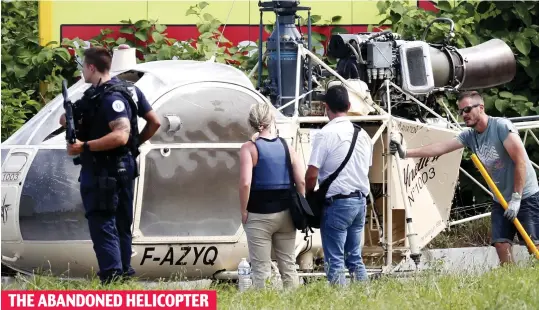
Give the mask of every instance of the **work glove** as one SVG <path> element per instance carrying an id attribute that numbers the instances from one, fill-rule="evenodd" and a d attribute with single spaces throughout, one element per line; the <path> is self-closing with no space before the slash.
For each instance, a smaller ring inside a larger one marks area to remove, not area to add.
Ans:
<path id="1" fill-rule="evenodd" d="M 504 215 L 509 221 L 513 221 L 516 218 L 520 208 L 521 201 L 521 197 L 519 193 L 513 193 L 510 202 L 508 203 L 508 207 L 506 211 L 505 209 Z"/>
<path id="2" fill-rule="evenodd" d="M 398 141 L 396 136 L 392 135 L 390 139 L 390 152 L 393 156 L 397 151 L 399 154 L 400 158 L 403 158 L 403 160 L 406 156 L 406 148 Z"/>

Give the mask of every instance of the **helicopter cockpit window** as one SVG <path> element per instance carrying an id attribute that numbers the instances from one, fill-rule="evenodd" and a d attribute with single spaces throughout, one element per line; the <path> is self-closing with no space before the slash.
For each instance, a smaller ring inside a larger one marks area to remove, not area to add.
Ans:
<path id="1" fill-rule="evenodd" d="M 118 78 L 124 80 L 134 83 L 136 83 L 141 77 L 145 75 L 145 73 L 143 72 L 136 71 L 132 70 L 128 70 L 130 71 L 123 72 L 117 75 Z"/>
<path id="2" fill-rule="evenodd" d="M 3 165 L 4 162 L 6 158 L 8 153 L 9 153 L 9 149 L 2 149 L 0 150 L 1 158 L 1 164 Z"/>
<path id="3" fill-rule="evenodd" d="M 145 157 L 143 196 L 139 230 L 148 237 L 232 236 L 237 232 L 241 224 L 240 217 L 236 216 L 239 203 L 237 192 L 237 184 L 239 177 L 239 147 L 251 136 L 247 121 L 250 106 L 262 100 L 247 89 L 222 83 L 211 83 L 204 86 L 187 85 L 179 88 L 175 92 L 160 99 L 162 103 L 156 101 L 157 113 L 163 120 L 168 115 L 173 115 L 181 119 L 182 125 L 171 132 L 169 122 L 163 121 L 161 128 L 152 139 L 152 143 L 157 144 L 195 143 L 185 147 L 180 144 L 176 147 L 152 149 Z M 237 145 L 226 145 L 222 143 L 233 143 Z M 196 143 L 204 143 L 198 147 Z"/>
<path id="4" fill-rule="evenodd" d="M 159 114 L 162 120 L 162 126 L 151 139 L 151 143 L 157 144 L 180 143 L 241 143 L 246 141 L 252 133 L 248 125 L 247 119 L 250 106 L 257 101 L 250 92 L 229 87 L 220 87 L 194 86 L 186 85 L 187 90 L 177 93 L 159 107 Z M 182 124 L 180 128 L 172 128 L 168 115 L 178 117 Z"/>
<path id="5" fill-rule="evenodd" d="M 239 177 L 239 153 L 237 149 L 171 149 L 169 157 L 163 157 L 160 150 L 153 150 L 146 156 L 144 192 L 140 225 L 141 232 L 147 237 L 183 236 L 230 236 L 235 234 L 240 226 L 240 218 L 236 214 L 238 204 L 237 191 L 237 181 Z"/>
<path id="6" fill-rule="evenodd" d="M 80 194 L 78 178 L 81 166 L 75 166 L 70 156 L 62 149 L 40 149 L 36 155 L 29 169 L 22 191 L 19 209 L 19 224 L 23 240 L 46 241 L 69 240 L 91 240 Z"/>
<path id="7" fill-rule="evenodd" d="M 149 103 L 152 104 L 155 99 L 155 96 L 162 93 L 158 90 L 166 85 L 160 81 L 157 77 L 150 73 L 134 72 L 131 76 L 132 78 L 134 73 L 137 76 L 141 76 L 136 80 L 135 84 L 141 91 L 144 95 Z M 134 82 L 134 79 L 129 77 L 129 76 L 125 76 L 126 79 L 130 79 Z M 124 78 L 124 76 L 120 74 L 119 78 Z"/>

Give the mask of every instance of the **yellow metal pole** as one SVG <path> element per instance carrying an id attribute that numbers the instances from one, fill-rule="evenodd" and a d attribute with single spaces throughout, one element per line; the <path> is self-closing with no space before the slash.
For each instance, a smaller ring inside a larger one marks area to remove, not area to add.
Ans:
<path id="1" fill-rule="evenodd" d="M 507 203 L 495 184 L 490 177 L 488 173 L 477 156 L 476 154 L 472 154 L 471 158 L 475 165 L 479 170 L 485 180 L 504 209 L 506 210 L 508 207 Z M 521 235 L 524 239 L 527 245 L 531 252 L 533 252 L 536 258 L 539 259 L 539 251 L 526 232 L 522 226 L 517 218 L 512 221 Z"/>

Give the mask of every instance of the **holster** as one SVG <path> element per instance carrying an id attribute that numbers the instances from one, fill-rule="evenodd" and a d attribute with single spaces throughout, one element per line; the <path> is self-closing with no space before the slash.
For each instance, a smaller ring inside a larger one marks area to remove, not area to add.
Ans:
<path id="1" fill-rule="evenodd" d="M 118 159 L 116 165 L 116 172 L 120 186 L 125 186 L 125 185 L 127 181 L 127 171 L 125 165 L 121 160 L 122 159 Z"/>
<path id="2" fill-rule="evenodd" d="M 96 178 L 95 187 L 97 196 L 95 198 L 95 207 L 97 211 L 112 212 L 110 213 L 116 212 L 118 204 L 118 197 L 117 190 L 118 186 L 116 178 L 108 176 L 108 172 L 107 174 L 106 171 Z"/>
<path id="3" fill-rule="evenodd" d="M 125 161 L 125 156 L 117 155 L 119 156 L 108 155 L 105 157 L 96 157 L 91 154 L 85 154 L 84 158 L 93 175 L 91 183 L 93 195 L 92 199 L 93 201 L 91 205 L 92 211 L 113 213 L 117 210 L 119 202 L 119 192 L 121 188 L 129 188 L 132 184 L 133 178 L 130 174 L 130 170 L 126 168 L 129 166 Z"/>

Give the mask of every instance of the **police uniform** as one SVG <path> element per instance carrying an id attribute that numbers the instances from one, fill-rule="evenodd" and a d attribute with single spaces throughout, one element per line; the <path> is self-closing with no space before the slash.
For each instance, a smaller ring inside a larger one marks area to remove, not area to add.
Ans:
<path id="1" fill-rule="evenodd" d="M 138 176 L 136 161 L 138 154 L 138 138 L 137 115 L 141 117 L 152 109 L 142 92 L 133 85 L 114 77 L 96 88 L 90 89 L 76 105 L 78 117 L 77 122 L 77 137 L 82 141 L 96 140 L 112 132 L 108 123 L 123 117 L 129 119 L 131 124 L 131 131 L 127 145 L 106 151 L 90 151 L 86 143 L 80 156 L 80 162 L 82 166 L 79 179 L 81 193 L 94 250 L 98 261 L 99 269 L 99 276 L 102 282 L 107 282 L 118 276 L 132 276 L 135 272 L 131 265 L 131 227 L 133 220 L 134 179 Z"/>

